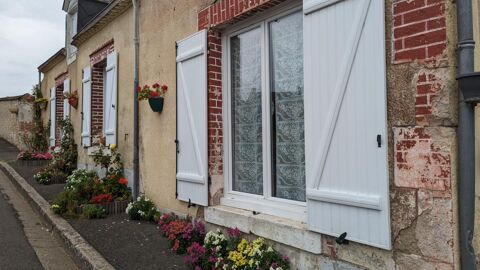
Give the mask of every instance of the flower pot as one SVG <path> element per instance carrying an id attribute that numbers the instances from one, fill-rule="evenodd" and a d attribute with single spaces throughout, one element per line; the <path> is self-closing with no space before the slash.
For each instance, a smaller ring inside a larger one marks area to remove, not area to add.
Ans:
<path id="1" fill-rule="evenodd" d="M 78 98 L 69 98 L 68 101 L 69 104 L 76 109 L 77 109 L 78 105 Z"/>
<path id="2" fill-rule="evenodd" d="M 149 98 L 149 103 L 152 110 L 152 111 L 160 113 L 162 112 L 164 103 L 164 99 L 163 97 L 160 97 L 156 98 Z"/>

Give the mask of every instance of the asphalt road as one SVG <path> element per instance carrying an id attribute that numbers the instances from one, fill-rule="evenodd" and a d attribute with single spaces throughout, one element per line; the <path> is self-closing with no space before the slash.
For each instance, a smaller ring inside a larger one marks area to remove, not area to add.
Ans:
<path id="1" fill-rule="evenodd" d="M 5 195 L 0 194 L 0 269 L 11 270 L 27 270 L 43 269 L 43 268 L 36 255 L 33 249 L 30 245 L 24 233 L 22 224 L 17 218 L 16 213 L 13 208 L 8 202 Z"/>

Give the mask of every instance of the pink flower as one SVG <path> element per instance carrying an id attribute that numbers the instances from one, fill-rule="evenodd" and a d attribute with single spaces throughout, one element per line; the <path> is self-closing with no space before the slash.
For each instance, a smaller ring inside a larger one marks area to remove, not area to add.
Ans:
<path id="1" fill-rule="evenodd" d="M 230 237 L 235 238 L 239 238 L 242 234 L 242 233 L 237 227 L 235 228 L 229 228 L 227 229 L 227 233 Z"/>

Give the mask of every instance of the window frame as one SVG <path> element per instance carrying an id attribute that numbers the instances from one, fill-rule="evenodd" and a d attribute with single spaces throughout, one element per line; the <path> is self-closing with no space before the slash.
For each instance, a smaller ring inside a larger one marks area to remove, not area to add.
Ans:
<path id="1" fill-rule="evenodd" d="M 223 106 L 224 162 L 224 183 L 225 191 L 223 196 L 220 201 L 222 205 L 249 210 L 296 220 L 306 222 L 307 216 L 306 202 L 290 200 L 276 197 L 272 197 L 273 193 L 272 163 L 273 159 L 271 150 L 272 146 L 272 141 L 271 118 L 269 117 L 271 113 L 271 108 L 270 104 L 272 92 L 270 86 L 270 40 L 269 23 L 283 17 L 302 11 L 302 3 L 295 2 L 291 2 L 270 10 L 243 23 L 241 23 L 229 28 L 222 32 L 222 72 Z M 261 84 L 262 112 L 262 146 L 263 168 L 263 195 L 259 195 L 241 192 L 233 190 L 232 128 L 231 71 L 231 52 L 230 41 L 231 37 L 247 32 L 256 28 L 260 28 L 261 34 L 261 60 L 262 80 Z"/>

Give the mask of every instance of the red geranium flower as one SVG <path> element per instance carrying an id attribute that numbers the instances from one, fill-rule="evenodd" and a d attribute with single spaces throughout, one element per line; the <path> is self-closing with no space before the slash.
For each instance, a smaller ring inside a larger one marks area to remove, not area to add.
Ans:
<path id="1" fill-rule="evenodd" d="M 166 93 L 168 89 L 168 86 L 166 85 L 162 85 L 161 88 L 164 94 L 165 93 Z"/>
<path id="2" fill-rule="evenodd" d="M 124 185 L 128 185 L 128 180 L 124 178 L 120 178 L 118 181 L 118 183 Z"/>
<path id="3" fill-rule="evenodd" d="M 157 83 L 155 83 L 152 87 L 156 89 L 160 88 L 160 85 Z"/>
<path id="4" fill-rule="evenodd" d="M 137 86 L 137 92 L 141 92 L 142 89 L 141 86 Z"/>
<path id="5" fill-rule="evenodd" d="M 155 98 L 153 97 L 158 97 L 159 96 L 158 92 L 154 91 L 153 90 L 150 94 L 150 97 Z"/>

